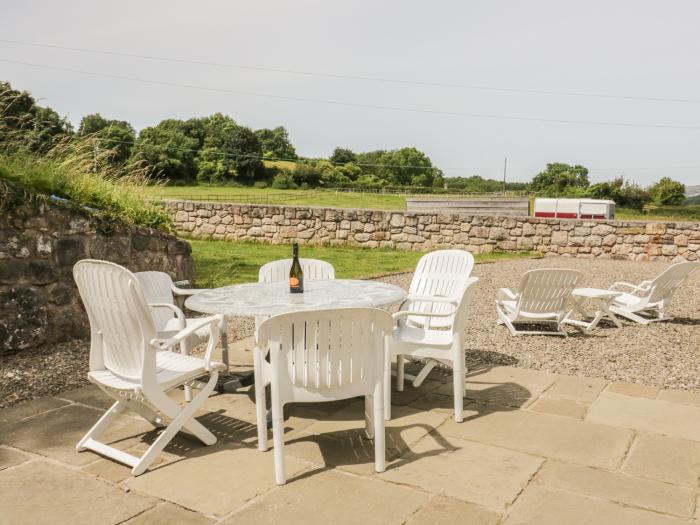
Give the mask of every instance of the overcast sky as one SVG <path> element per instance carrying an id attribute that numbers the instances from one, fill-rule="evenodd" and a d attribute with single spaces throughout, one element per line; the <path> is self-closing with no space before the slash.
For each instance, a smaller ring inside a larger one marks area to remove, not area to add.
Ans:
<path id="1" fill-rule="evenodd" d="M 25 90 L 77 124 L 84 114 L 99 112 L 106 117 L 127 120 L 138 129 L 157 124 L 161 119 L 202 116 L 219 111 L 252 128 L 286 126 L 299 155 L 328 156 L 337 145 L 358 151 L 413 146 L 425 151 L 448 175 L 502 177 L 504 156 L 508 156 L 508 179 L 528 180 L 549 162 L 580 163 L 590 168 L 593 182 L 622 174 L 644 185 L 666 175 L 690 184 L 700 184 L 700 1 L 591 0 L 575 2 L 558 0 L 408 1 L 191 1 L 0 0 L 0 39 L 265 68 L 471 86 L 467 88 L 333 78 L 70 51 L 0 42 L 0 77 Z M 1 59 L 151 81 L 215 89 L 206 90 L 112 78 L 5 62 Z M 552 91 L 687 100 L 670 102 L 521 92 L 517 90 Z M 654 127 L 597 125 L 589 122 L 646 125 Z M 541 120 L 588 121 L 584 123 L 545 122 Z M 298 99 L 313 99 L 343 103 L 331 104 Z M 474 86 L 517 91 L 478 90 Z"/>

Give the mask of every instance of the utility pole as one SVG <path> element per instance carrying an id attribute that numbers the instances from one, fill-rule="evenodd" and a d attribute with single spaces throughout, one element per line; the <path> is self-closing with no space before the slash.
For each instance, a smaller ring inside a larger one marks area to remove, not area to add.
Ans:
<path id="1" fill-rule="evenodd" d="M 503 182 L 503 194 L 505 197 L 506 191 L 506 183 L 507 163 L 507 157 L 504 157 L 504 163 Z"/>

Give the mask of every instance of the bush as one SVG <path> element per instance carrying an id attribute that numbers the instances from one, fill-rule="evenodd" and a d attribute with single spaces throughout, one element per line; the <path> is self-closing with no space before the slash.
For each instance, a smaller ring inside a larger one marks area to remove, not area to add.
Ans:
<path id="1" fill-rule="evenodd" d="M 295 183 L 291 173 L 289 170 L 283 170 L 275 176 L 272 183 L 272 187 L 276 189 L 294 189 L 298 186 Z"/>
<path id="2" fill-rule="evenodd" d="M 685 187 L 683 184 L 668 177 L 663 177 L 656 183 L 649 188 L 649 191 L 653 197 L 654 202 L 659 205 L 666 206 L 671 206 L 680 204 L 685 198 Z"/>
<path id="3" fill-rule="evenodd" d="M 256 188 L 260 189 L 264 189 L 269 187 L 269 184 L 265 181 L 256 181 L 253 186 Z"/>

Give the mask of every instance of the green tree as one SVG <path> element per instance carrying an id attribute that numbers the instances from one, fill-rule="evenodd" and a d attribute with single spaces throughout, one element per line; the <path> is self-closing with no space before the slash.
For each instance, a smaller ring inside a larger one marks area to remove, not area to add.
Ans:
<path id="1" fill-rule="evenodd" d="M 197 140 L 185 134 L 183 121 L 172 119 L 167 119 L 153 127 L 144 128 L 140 133 L 134 146 L 131 160 L 149 169 L 155 176 L 177 181 L 190 181 L 195 178 L 196 168 Z"/>
<path id="2" fill-rule="evenodd" d="M 668 177 L 663 177 L 656 183 L 649 188 L 649 193 L 652 195 L 654 202 L 660 205 L 677 205 L 682 203 L 685 198 L 685 185 Z"/>
<path id="3" fill-rule="evenodd" d="M 0 149 L 7 151 L 22 149 L 38 153 L 45 153 L 59 142 L 72 134 L 72 126 L 65 118 L 61 117 L 51 108 L 38 106 L 35 100 L 28 92 L 14 90 L 8 82 L 0 82 Z"/>
<path id="4" fill-rule="evenodd" d="M 541 172 L 534 177 L 531 183 L 531 189 L 538 192 L 545 191 L 561 193 L 569 189 L 584 189 L 589 187 L 588 169 L 583 166 L 579 165 L 572 166 L 565 163 L 549 163 L 544 171 Z"/>
<path id="5" fill-rule="evenodd" d="M 261 146 L 263 156 L 266 158 L 273 158 L 285 160 L 293 160 L 297 158 L 296 151 L 289 138 L 288 132 L 283 126 L 279 126 L 273 129 L 264 128 L 255 131 Z"/>
<path id="6" fill-rule="evenodd" d="M 333 152 L 329 158 L 329 161 L 335 164 L 339 164 L 344 165 L 344 164 L 353 163 L 357 162 L 357 156 L 352 150 L 348 148 L 336 147 Z"/>
<path id="7" fill-rule="evenodd" d="M 110 149 L 113 153 L 111 160 L 113 162 L 119 164 L 126 162 L 130 157 L 136 138 L 136 134 L 133 128 L 129 123 L 125 121 L 106 119 L 97 113 L 82 117 L 79 127 L 78 134 L 82 136 L 94 135 L 98 140 L 98 146 L 104 149 Z"/>
<path id="8" fill-rule="evenodd" d="M 406 147 L 396 150 L 388 151 L 379 157 L 379 165 L 375 171 L 378 177 L 382 179 L 391 185 L 402 186 L 412 185 L 417 186 L 432 186 L 433 180 L 438 170 L 432 166 L 432 163 L 428 156 L 415 148 Z"/>

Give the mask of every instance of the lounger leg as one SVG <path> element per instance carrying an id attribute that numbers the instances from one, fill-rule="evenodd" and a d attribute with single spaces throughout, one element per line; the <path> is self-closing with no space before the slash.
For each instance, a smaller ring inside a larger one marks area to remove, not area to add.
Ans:
<path id="1" fill-rule="evenodd" d="M 258 448 L 261 451 L 267 451 L 267 413 L 266 406 L 265 383 L 262 370 L 264 360 L 261 351 L 256 347 L 254 351 L 254 365 L 255 387 L 256 419 L 257 426 Z"/>
<path id="2" fill-rule="evenodd" d="M 610 311 L 619 316 L 621 316 L 638 323 L 644 325 L 648 325 L 651 321 L 634 313 L 625 310 L 614 306 L 610 306 Z"/>

